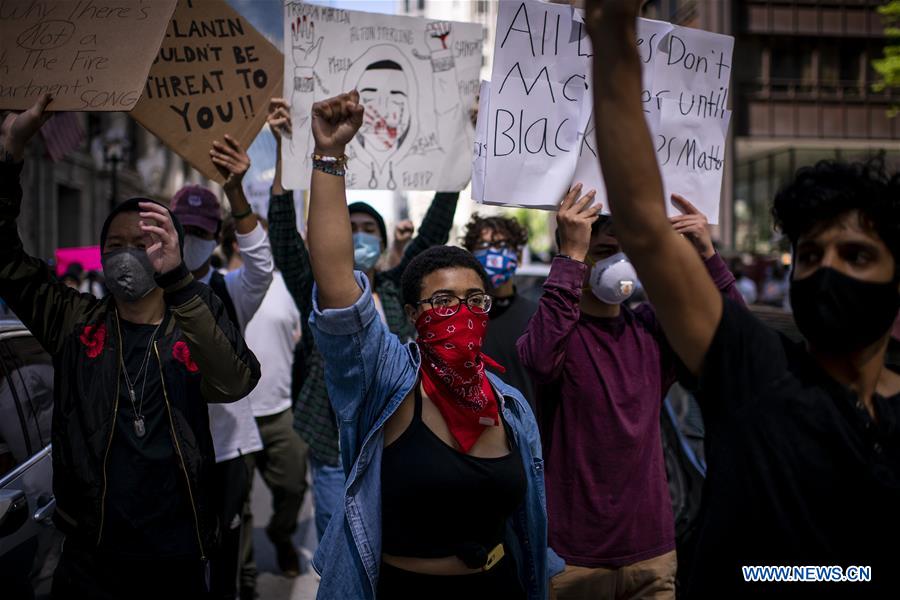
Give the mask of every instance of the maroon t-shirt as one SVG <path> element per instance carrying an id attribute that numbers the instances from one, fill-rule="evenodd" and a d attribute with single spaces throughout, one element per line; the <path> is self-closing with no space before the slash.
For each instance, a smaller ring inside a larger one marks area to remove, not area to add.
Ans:
<path id="1" fill-rule="evenodd" d="M 675 379 L 676 358 L 670 349 L 649 303 L 632 310 L 624 307 L 617 318 L 598 318 L 582 315 L 579 306 L 587 266 L 583 263 L 560 257 L 554 259 L 539 307 L 518 345 L 519 355 L 538 386 L 538 415 L 542 428 L 550 546 L 569 564 L 585 567 L 619 567 L 656 557 L 675 549 L 674 523 L 661 443 L 660 414 L 662 400 Z M 734 278 L 717 254 L 706 262 L 711 275 L 720 289 L 734 296 Z"/>

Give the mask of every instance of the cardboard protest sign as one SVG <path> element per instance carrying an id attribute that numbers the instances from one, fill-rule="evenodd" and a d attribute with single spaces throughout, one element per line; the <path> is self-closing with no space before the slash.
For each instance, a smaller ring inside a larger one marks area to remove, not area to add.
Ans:
<path id="1" fill-rule="evenodd" d="M 179 0 L 162 45 L 145 83 L 145 93 L 131 115 L 205 176 L 219 182 L 224 181 L 209 157 L 212 142 L 228 133 L 247 149 L 265 122 L 269 98 L 279 95 L 282 85 L 282 56 L 278 49 L 269 42 L 250 23 L 221 0 Z"/>
<path id="2" fill-rule="evenodd" d="M 500 3 L 491 87 L 483 202 L 554 210 L 573 181 L 598 191 L 595 201 L 606 203 L 605 188 L 595 146 L 592 86 L 605 84 L 591 81 L 592 47 L 584 29 L 582 13 L 568 6 L 523 0 Z M 725 140 L 730 114 L 726 108 L 734 38 L 639 18 L 636 43 L 643 67 L 642 102 L 649 127 L 653 135 L 665 187 L 690 199 L 715 224 L 718 218 Z M 670 151 L 680 143 L 674 162 Z"/>
<path id="3" fill-rule="evenodd" d="M 426 190 L 458 191 L 467 185 L 471 172 L 470 156 L 474 132 L 468 117 L 479 88 L 483 37 L 481 25 L 351 11 L 289 1 L 284 2 L 284 94 L 291 105 L 293 132 L 283 145 L 283 186 L 300 190 L 309 187 L 313 146 L 310 119 L 313 102 L 356 89 L 365 108 L 364 124 L 348 148 L 347 187 L 351 189 Z"/>
<path id="4" fill-rule="evenodd" d="M 175 7 L 176 0 L 76 0 L 64 2 L 25 0 L 3 0 L 0 4 L 0 109 L 25 110 L 46 92 L 53 95 L 50 111 L 130 111 L 141 97 L 145 80 Z"/>

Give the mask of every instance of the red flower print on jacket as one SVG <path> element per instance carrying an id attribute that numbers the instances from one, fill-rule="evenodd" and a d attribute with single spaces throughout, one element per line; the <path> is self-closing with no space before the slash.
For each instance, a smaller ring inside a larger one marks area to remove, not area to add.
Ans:
<path id="1" fill-rule="evenodd" d="M 89 358 L 93 359 L 100 355 L 105 346 L 107 331 L 105 324 L 102 323 L 98 325 L 85 325 L 79 339 L 87 348 L 86 353 Z"/>
<path id="2" fill-rule="evenodd" d="M 185 341 L 179 341 L 174 344 L 172 354 L 175 359 L 185 365 L 186 369 L 191 373 L 195 373 L 199 371 L 198 365 L 192 360 L 189 348 Z"/>

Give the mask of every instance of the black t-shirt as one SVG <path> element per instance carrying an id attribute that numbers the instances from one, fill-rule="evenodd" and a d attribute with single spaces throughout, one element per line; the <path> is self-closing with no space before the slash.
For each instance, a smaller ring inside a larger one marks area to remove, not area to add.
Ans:
<path id="1" fill-rule="evenodd" d="M 687 598 L 735 598 L 766 593 L 766 597 L 900 598 L 900 579 L 896 573 L 900 541 L 900 396 L 874 398 L 877 421 L 872 419 L 853 393 L 836 382 L 817 366 L 803 346 L 773 333 L 745 309 L 726 300 L 722 320 L 706 358 L 698 391 L 707 427 L 708 476 L 692 555 Z M 872 566 L 871 583 L 745 583 L 741 566 Z"/>
<path id="2" fill-rule="evenodd" d="M 507 384 L 519 390 L 533 409 L 535 401 L 534 387 L 530 375 L 520 362 L 516 348 L 516 342 L 524 333 L 531 318 L 537 310 L 537 304 L 531 300 L 517 294 L 507 299 L 496 298 L 489 314 L 490 320 L 482 351 L 507 369 L 503 374 L 489 369 L 500 377 Z"/>
<path id="3" fill-rule="evenodd" d="M 103 549 L 124 558 L 186 558 L 199 556 L 199 547 L 184 475 L 174 449 L 169 418 L 165 402 L 158 360 L 152 346 L 146 368 L 146 384 L 143 374 L 135 381 L 156 326 L 134 324 L 122 320 L 123 356 L 127 370 L 135 386 L 135 404 L 143 415 L 146 434 L 140 438 L 135 431 L 135 414 L 128 393 L 124 373 L 120 376 L 118 413 L 107 469 L 107 495 L 105 505 L 106 514 L 103 535 Z M 141 408 L 142 385 L 143 389 L 143 404 Z"/>

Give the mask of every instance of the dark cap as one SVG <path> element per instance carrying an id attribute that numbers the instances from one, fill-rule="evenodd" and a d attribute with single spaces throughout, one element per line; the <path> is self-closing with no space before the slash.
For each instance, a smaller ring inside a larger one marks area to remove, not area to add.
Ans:
<path id="1" fill-rule="evenodd" d="M 374 218 L 378 226 L 381 238 L 385 247 L 388 245 L 388 240 L 386 227 L 383 217 L 370 205 L 363 202 L 353 202 L 348 207 L 348 211 L 350 214 L 357 213 L 364 213 Z"/>

